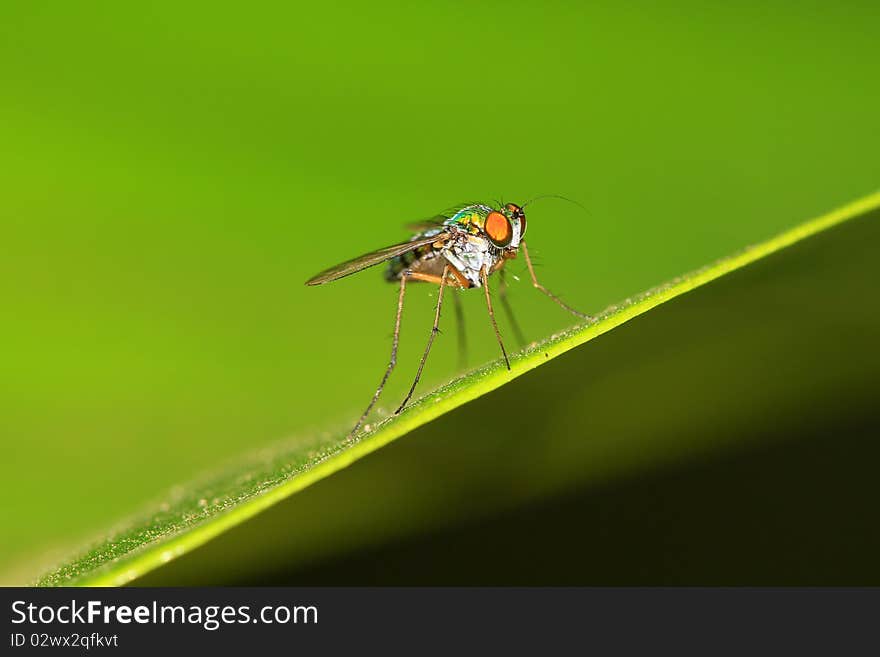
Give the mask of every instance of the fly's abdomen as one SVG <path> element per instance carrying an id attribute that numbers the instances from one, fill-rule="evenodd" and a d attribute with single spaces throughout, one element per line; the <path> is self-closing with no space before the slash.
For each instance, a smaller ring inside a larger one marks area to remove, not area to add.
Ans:
<path id="1" fill-rule="evenodd" d="M 445 264 L 445 260 L 440 252 L 429 246 L 419 250 L 396 257 L 391 260 L 385 274 L 385 279 L 390 282 L 399 281 L 404 271 L 417 272 L 437 276 L 441 276 Z"/>
<path id="2" fill-rule="evenodd" d="M 415 258 L 414 253 L 408 253 L 395 257 L 388 261 L 388 265 L 385 271 L 385 280 L 389 282 L 398 281 L 402 272 L 408 268 Z"/>

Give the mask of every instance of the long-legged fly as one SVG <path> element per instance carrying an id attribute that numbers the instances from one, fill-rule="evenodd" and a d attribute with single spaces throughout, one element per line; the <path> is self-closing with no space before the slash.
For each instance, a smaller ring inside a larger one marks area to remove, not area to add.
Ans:
<path id="1" fill-rule="evenodd" d="M 414 380 L 405 398 L 394 414 L 399 414 L 410 400 L 421 376 L 439 326 L 444 290 L 447 286 L 459 289 L 483 288 L 489 316 L 506 365 L 510 370 L 510 363 L 496 320 L 488 285 L 488 277 L 497 272 L 502 279 L 499 295 L 518 339 L 524 342 L 507 300 L 503 269 L 506 262 L 522 252 L 534 287 L 570 313 L 589 321 L 591 317 L 572 308 L 538 282 L 524 238 L 527 226 L 524 206 L 508 203 L 497 209 L 483 203 L 470 203 L 453 209 L 413 226 L 417 232 L 408 241 L 381 249 L 347 261 L 319 273 L 305 283 L 311 286 L 325 284 L 384 262 L 389 263 L 385 276 L 388 282 L 399 282 L 399 292 L 390 360 L 379 385 L 367 407 L 349 434 L 348 439 L 352 439 L 376 403 L 396 363 L 404 296 L 408 282 L 428 282 L 439 286 L 433 326 Z M 462 317 L 456 296 L 456 307 L 460 327 Z"/>

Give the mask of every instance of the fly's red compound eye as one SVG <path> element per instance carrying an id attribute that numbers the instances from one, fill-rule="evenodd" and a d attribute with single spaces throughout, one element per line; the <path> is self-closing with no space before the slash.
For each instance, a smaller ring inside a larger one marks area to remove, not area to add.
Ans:
<path id="1" fill-rule="evenodd" d="M 489 238 L 496 246 L 501 247 L 507 246 L 511 242 L 512 236 L 512 229 L 509 221 L 501 212 L 493 211 L 487 215 L 484 228 Z"/>

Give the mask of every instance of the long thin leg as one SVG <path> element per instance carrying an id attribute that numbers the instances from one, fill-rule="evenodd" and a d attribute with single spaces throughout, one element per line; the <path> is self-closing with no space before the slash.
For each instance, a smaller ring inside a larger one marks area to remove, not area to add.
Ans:
<path id="1" fill-rule="evenodd" d="M 508 370 L 512 369 L 511 368 L 510 364 L 495 317 L 494 311 L 492 306 L 485 266 L 480 269 L 480 276 L 485 295 L 488 310 L 490 318 L 492 324 Z"/>
<path id="2" fill-rule="evenodd" d="M 525 347 L 526 341 L 519 324 L 516 319 L 509 301 L 507 294 L 508 287 L 505 270 L 503 267 L 499 272 L 500 281 L 499 288 L 499 296 L 506 315 L 513 331 L 516 339 L 520 347 Z"/>
<path id="3" fill-rule="evenodd" d="M 400 284 L 400 288 L 395 322 L 390 360 L 388 365 L 379 385 L 366 409 L 362 414 L 355 425 L 350 432 L 346 440 L 351 441 L 362 424 L 376 403 L 388 379 L 396 364 L 402 313 L 406 284 L 407 276 L 407 271 L 401 275 Z"/>
<path id="4" fill-rule="evenodd" d="M 403 401 L 395 412 L 395 415 L 400 414 L 411 398 L 418 383 L 435 337 L 439 330 L 439 322 L 444 290 L 447 283 L 447 279 L 449 272 L 449 265 L 446 265 L 441 276 L 434 321 L 430 336 L 418 368 L 416 376 L 408 393 Z"/>
<path id="5" fill-rule="evenodd" d="M 541 291 L 561 307 L 573 314 L 581 318 L 588 320 L 594 320 L 592 316 L 579 312 L 565 303 L 537 281 L 533 266 L 525 242 L 521 241 L 520 243 L 531 278 L 534 287 Z"/>
<path id="6" fill-rule="evenodd" d="M 456 317 L 458 342 L 459 350 L 459 369 L 463 369 L 467 363 L 467 338 L 464 320 L 464 315 L 459 292 L 453 288 L 453 295 Z"/>

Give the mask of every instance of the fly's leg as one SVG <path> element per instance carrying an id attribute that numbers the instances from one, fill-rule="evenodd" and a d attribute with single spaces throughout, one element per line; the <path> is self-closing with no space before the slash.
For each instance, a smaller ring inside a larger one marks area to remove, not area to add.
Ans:
<path id="1" fill-rule="evenodd" d="M 512 369 L 511 368 L 510 364 L 495 317 L 494 311 L 492 306 L 485 267 L 482 267 L 480 271 L 480 276 L 485 295 L 488 311 L 492 325 L 508 370 Z"/>
<path id="2" fill-rule="evenodd" d="M 533 286 L 542 292 L 560 306 L 569 312 L 583 319 L 591 321 L 595 318 L 591 316 L 580 312 L 569 306 L 538 282 L 525 242 L 521 240 L 520 244 L 532 280 Z"/>
<path id="3" fill-rule="evenodd" d="M 526 341 L 519 324 L 515 317 L 507 295 L 508 286 L 505 271 L 502 267 L 499 271 L 500 282 L 499 287 L 499 296 L 503 308 L 513 331 L 516 339 L 520 347 L 525 347 Z"/>
<path id="4" fill-rule="evenodd" d="M 424 352 L 419 365 L 416 376 L 408 393 L 403 401 L 395 412 L 395 415 L 400 414 L 411 398 L 422 374 L 424 366 L 436 335 L 439 331 L 439 323 L 441 311 L 444 290 L 447 283 L 447 278 L 450 272 L 450 267 L 447 263 L 444 267 L 442 275 L 440 276 L 438 297 L 433 326 Z"/>
<path id="5" fill-rule="evenodd" d="M 464 316 L 462 304 L 459 292 L 453 289 L 453 295 L 456 317 L 459 354 L 459 369 L 464 369 L 467 363 L 467 338 L 464 320 Z"/>
<path id="6" fill-rule="evenodd" d="M 468 289 L 473 286 L 468 279 L 455 267 L 451 265 L 447 265 L 452 276 L 460 289 Z"/>
<path id="7" fill-rule="evenodd" d="M 395 320 L 391 354 L 389 363 L 379 385 L 366 409 L 362 414 L 348 435 L 346 440 L 351 441 L 362 424 L 374 406 L 386 384 L 388 379 L 396 364 L 400 329 L 404 298 L 407 278 L 409 272 L 403 272 L 400 281 L 400 286 L 396 316 Z"/>

